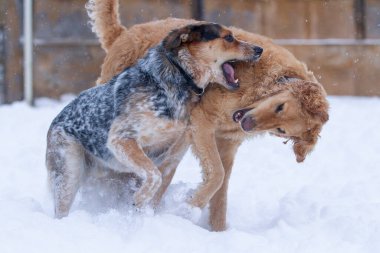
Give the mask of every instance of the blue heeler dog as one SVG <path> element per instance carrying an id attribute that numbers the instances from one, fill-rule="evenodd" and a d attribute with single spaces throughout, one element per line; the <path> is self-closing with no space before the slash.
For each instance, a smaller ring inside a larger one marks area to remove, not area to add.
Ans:
<path id="1" fill-rule="evenodd" d="M 157 46 L 149 50 L 146 56 L 138 61 L 135 65 L 126 69 L 106 84 L 84 91 L 61 112 L 53 121 L 48 132 L 46 160 L 50 185 L 54 198 L 55 216 L 59 218 L 67 215 L 84 176 L 89 169 L 96 167 L 111 169 L 120 172 L 132 172 L 141 179 L 141 186 L 133 195 L 134 204 L 138 207 L 143 207 L 151 202 L 161 185 L 165 167 L 169 166 L 168 160 L 177 158 L 170 156 L 173 150 L 180 148 L 183 138 L 187 138 L 186 129 L 189 119 L 189 112 L 199 99 L 195 99 L 201 94 L 210 82 L 215 82 L 231 90 L 239 88 L 230 61 L 256 61 L 261 56 L 263 49 L 235 39 L 230 31 L 221 25 L 210 23 L 203 23 L 187 26 L 173 31 Z"/>

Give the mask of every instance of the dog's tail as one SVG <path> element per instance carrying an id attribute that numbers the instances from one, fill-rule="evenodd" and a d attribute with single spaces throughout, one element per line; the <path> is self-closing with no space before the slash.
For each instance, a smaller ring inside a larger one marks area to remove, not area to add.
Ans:
<path id="1" fill-rule="evenodd" d="M 89 0 L 86 5 L 86 9 L 91 21 L 90 22 L 92 26 L 92 30 L 98 37 L 100 41 L 102 47 L 106 52 L 111 46 L 116 39 L 126 28 L 121 24 L 119 16 L 119 0 Z"/>

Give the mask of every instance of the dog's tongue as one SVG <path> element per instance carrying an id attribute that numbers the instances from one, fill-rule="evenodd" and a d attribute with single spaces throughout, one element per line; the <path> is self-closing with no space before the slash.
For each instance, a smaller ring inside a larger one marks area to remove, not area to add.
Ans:
<path id="1" fill-rule="evenodd" d="M 234 85 L 235 83 L 234 70 L 232 66 L 228 63 L 224 63 L 222 66 L 224 73 L 226 79 L 229 84 Z"/>

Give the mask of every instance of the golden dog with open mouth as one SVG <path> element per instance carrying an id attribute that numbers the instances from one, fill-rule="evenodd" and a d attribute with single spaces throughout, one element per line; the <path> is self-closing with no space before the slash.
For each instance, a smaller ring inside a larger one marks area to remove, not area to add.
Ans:
<path id="1" fill-rule="evenodd" d="M 182 141 L 175 147 L 176 153 L 159 168 L 163 176 L 162 185 L 155 197 L 155 203 L 158 203 L 174 175 L 177 166 L 185 152 L 191 144 L 194 152 L 200 161 L 203 172 L 203 182 L 189 201 L 191 205 L 203 208 L 209 202 L 210 214 L 210 223 L 212 230 L 219 231 L 226 229 L 227 188 L 236 151 L 243 141 L 251 136 L 264 132 L 270 132 L 293 141 L 293 148 L 298 162 L 302 162 L 315 145 L 322 127 L 328 119 L 328 104 L 325 91 L 310 71 L 287 50 L 275 44 L 268 38 L 247 32 L 237 28 L 230 27 L 236 38 L 263 47 L 264 51 L 258 63 L 237 62 L 228 64 L 224 69 L 225 73 L 235 80 L 239 80 L 240 87 L 235 91 L 230 91 L 212 84 L 191 113 L 190 138 Z M 172 18 L 136 25 L 128 29 L 120 24 L 117 0 L 91 0 L 87 7 L 93 22 L 93 29 L 99 37 L 103 49 L 107 52 L 98 81 L 99 84 L 107 81 L 126 67 L 131 65 L 151 47 L 155 45 L 172 29 L 199 21 Z"/>

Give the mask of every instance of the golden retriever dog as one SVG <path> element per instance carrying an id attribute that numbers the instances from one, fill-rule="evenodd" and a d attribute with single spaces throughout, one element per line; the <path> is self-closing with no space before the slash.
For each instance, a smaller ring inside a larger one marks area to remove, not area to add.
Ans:
<path id="1" fill-rule="evenodd" d="M 202 208 L 209 202 L 211 230 L 221 231 L 226 229 L 227 189 L 235 154 L 242 142 L 252 136 L 265 132 L 269 132 L 284 138 L 292 140 L 297 161 L 302 162 L 307 154 L 311 152 L 316 143 L 323 124 L 328 120 L 328 104 L 325 91 L 317 81 L 312 72 L 308 71 L 304 63 L 300 62 L 286 49 L 273 43 L 271 39 L 230 26 L 230 28 L 236 38 L 262 47 L 264 51 L 258 63 L 244 62 L 229 63 L 228 74 L 239 80 L 240 87 L 233 92 L 217 85 L 210 85 L 198 104 L 193 109 L 191 113 L 191 124 L 188 131 L 190 138 L 176 142 L 172 159 L 166 160 L 159 169 L 163 175 L 162 184 L 155 197 L 155 203 L 158 203 L 170 182 L 183 155 L 191 144 L 194 153 L 200 161 L 203 173 L 203 182 L 189 200 L 190 205 Z M 98 84 L 104 83 L 145 54 L 149 48 L 157 44 L 168 32 L 182 26 L 199 21 L 171 18 L 137 25 L 127 28 L 120 23 L 117 0 L 91 0 L 87 6 L 88 11 L 93 23 L 93 29 L 99 38 L 103 49 L 107 52 L 101 71 L 101 75 L 98 80 Z"/>

